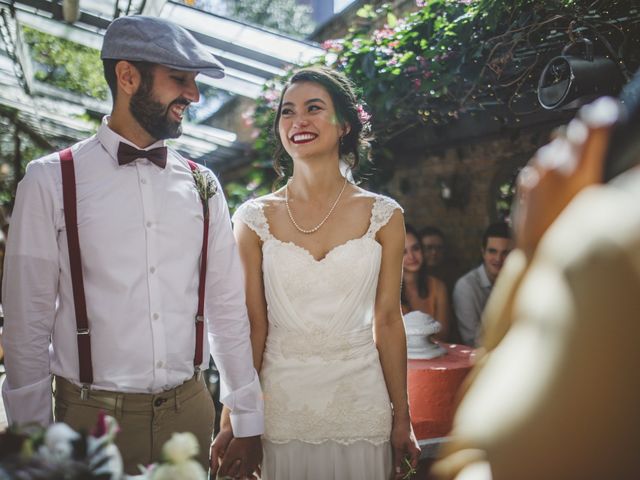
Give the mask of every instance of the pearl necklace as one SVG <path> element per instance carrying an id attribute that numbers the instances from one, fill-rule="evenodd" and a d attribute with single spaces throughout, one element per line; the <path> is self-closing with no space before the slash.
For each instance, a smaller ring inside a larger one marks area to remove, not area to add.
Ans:
<path id="1" fill-rule="evenodd" d="M 341 190 L 326 216 L 322 220 L 319 224 L 314 227 L 310 229 L 304 229 L 298 225 L 293 216 L 289 205 L 288 196 L 288 188 L 289 183 L 288 181 L 285 187 L 285 203 L 288 215 L 292 223 L 296 229 L 300 232 L 304 234 L 310 234 L 315 232 L 319 230 L 332 214 L 340 199 L 345 189 L 347 184 L 347 179 L 345 175 L 345 180 Z"/>

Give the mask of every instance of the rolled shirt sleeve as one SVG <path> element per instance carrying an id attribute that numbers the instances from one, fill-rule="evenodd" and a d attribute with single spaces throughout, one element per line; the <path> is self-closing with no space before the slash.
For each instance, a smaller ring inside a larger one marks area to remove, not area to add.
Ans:
<path id="1" fill-rule="evenodd" d="M 19 184 L 8 237 L 4 263 L 3 294 L 5 319 L 3 333 L 3 343 L 7 376 L 3 388 L 3 396 L 8 419 L 11 425 L 35 422 L 46 425 L 52 421 L 52 404 L 49 347 L 54 321 L 59 272 L 56 219 L 57 211 L 55 188 L 48 169 L 43 168 L 46 161 L 52 156 L 29 165 L 24 178 Z"/>
<path id="2" fill-rule="evenodd" d="M 227 204 L 218 182 L 218 193 L 209 200 L 210 214 L 210 230 L 207 275 L 206 282 L 206 312 L 208 319 L 208 334 L 211 352 L 221 375 L 221 402 L 231 409 L 231 421 L 235 437 L 258 436 L 264 432 L 264 405 L 258 375 L 254 368 L 250 338 L 250 326 L 245 301 L 243 271 L 233 234 Z"/>

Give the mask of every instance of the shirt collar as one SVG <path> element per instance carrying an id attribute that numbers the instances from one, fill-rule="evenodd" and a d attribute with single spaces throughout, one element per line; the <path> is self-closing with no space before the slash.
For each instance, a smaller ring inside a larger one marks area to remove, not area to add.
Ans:
<path id="1" fill-rule="evenodd" d="M 108 124 L 111 116 L 104 116 L 96 134 L 97 138 L 105 150 L 114 161 L 118 165 L 117 154 L 119 145 L 121 141 L 138 149 L 141 149 L 137 145 L 118 134 L 111 129 Z M 142 150 L 148 150 L 166 145 L 166 140 L 158 140 Z"/>

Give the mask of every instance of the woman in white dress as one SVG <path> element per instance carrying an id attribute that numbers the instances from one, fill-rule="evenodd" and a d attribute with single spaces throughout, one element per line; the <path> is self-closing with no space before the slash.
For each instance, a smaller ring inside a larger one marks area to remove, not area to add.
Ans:
<path id="1" fill-rule="evenodd" d="M 274 124 L 278 161 L 287 154 L 293 161 L 293 175 L 281 190 L 241 205 L 234 217 L 235 231 L 245 271 L 247 305 L 251 322 L 254 359 L 261 378 L 265 404 L 265 428 L 261 474 L 263 480 L 383 480 L 405 478 L 410 465 L 415 468 L 420 452 L 410 423 L 406 379 L 406 341 L 400 306 L 400 289 L 404 244 L 404 225 L 401 207 L 394 200 L 365 191 L 348 181 L 339 168 L 341 158 L 355 167 L 364 144 L 362 121 L 352 86 L 345 76 L 328 68 L 310 68 L 297 71 L 283 90 Z M 228 422 L 222 421 L 223 432 L 212 454 L 220 454 L 230 435 Z M 276 170 L 282 175 L 282 165 L 277 161 Z"/>

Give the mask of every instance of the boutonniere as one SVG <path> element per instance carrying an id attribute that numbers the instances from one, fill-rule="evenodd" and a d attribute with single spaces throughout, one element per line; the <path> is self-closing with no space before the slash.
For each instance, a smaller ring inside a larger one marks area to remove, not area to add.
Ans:
<path id="1" fill-rule="evenodd" d="M 199 168 L 195 168 L 192 172 L 197 190 L 199 194 L 205 213 L 208 209 L 208 200 L 216 194 L 218 189 L 217 184 L 211 175 L 207 172 L 202 172 Z"/>

